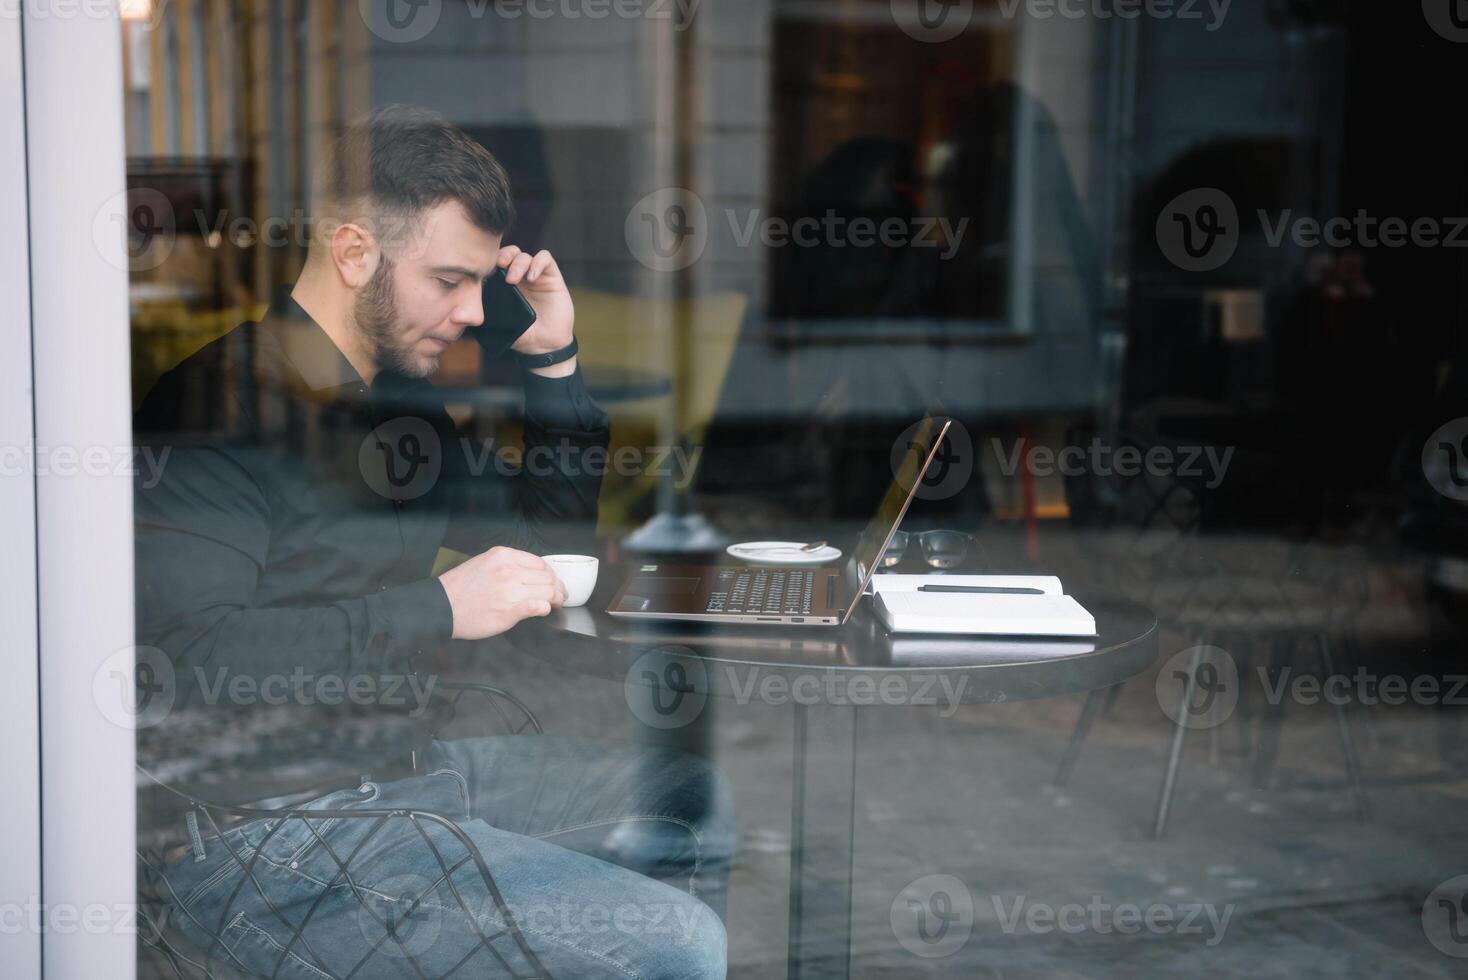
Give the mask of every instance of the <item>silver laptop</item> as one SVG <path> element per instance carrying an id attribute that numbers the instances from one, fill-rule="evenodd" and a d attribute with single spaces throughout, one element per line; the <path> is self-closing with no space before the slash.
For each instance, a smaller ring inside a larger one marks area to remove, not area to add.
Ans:
<path id="1" fill-rule="evenodd" d="M 871 522 L 864 529 L 842 567 L 809 569 L 787 566 L 729 565 L 641 564 L 627 578 L 606 609 L 610 615 L 637 619 L 824 626 L 842 624 L 850 617 L 950 429 L 951 420 L 928 418 L 918 427 Z"/>

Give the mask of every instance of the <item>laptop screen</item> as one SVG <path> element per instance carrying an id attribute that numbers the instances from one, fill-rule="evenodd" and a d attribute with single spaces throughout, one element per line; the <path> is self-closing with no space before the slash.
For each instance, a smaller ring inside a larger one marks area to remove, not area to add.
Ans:
<path id="1" fill-rule="evenodd" d="M 923 420 L 907 437 L 908 444 L 894 473 L 894 478 L 884 495 L 873 518 L 861 533 L 843 570 L 843 582 L 849 602 L 842 621 L 849 617 L 876 568 L 893 534 L 897 529 L 920 482 L 923 478 L 952 422 L 932 417 Z"/>

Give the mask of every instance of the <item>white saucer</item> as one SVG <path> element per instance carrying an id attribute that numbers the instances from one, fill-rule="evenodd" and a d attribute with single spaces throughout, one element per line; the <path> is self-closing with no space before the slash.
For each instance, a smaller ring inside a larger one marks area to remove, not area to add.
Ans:
<path id="1" fill-rule="evenodd" d="M 808 553 L 801 550 L 808 542 L 790 541 L 751 541 L 730 545 L 726 550 L 729 555 L 743 561 L 766 564 L 789 565 L 807 565 L 822 564 L 840 558 L 843 553 L 838 549 L 827 545 Z"/>

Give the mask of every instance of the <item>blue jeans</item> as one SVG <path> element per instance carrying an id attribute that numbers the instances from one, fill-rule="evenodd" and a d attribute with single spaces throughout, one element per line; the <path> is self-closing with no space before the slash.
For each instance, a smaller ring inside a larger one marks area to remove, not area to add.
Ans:
<path id="1" fill-rule="evenodd" d="M 590 740 L 544 736 L 491 738 L 434 743 L 422 776 L 327 794 L 302 809 L 423 810 L 449 818 L 477 847 L 509 914 L 546 971 L 559 978 L 714 978 L 726 975 L 726 940 L 722 920 L 734 826 L 728 794 L 718 770 L 696 756 L 646 747 L 613 748 Z M 538 975 L 506 930 L 505 918 L 462 840 L 440 823 L 391 817 L 373 831 L 377 818 L 254 820 L 213 835 L 208 828 L 194 838 L 192 852 L 164 869 L 178 923 L 202 947 L 218 932 L 213 958 L 260 975 L 316 980 L 350 974 L 365 979 L 446 975 L 466 978 Z M 230 850 L 252 866 L 258 888 L 245 877 Z M 336 859 L 349 868 L 349 884 Z"/>

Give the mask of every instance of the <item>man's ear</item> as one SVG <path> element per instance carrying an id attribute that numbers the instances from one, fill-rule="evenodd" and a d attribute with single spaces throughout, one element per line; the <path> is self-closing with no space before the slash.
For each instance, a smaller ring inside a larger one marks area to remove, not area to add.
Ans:
<path id="1" fill-rule="evenodd" d="M 367 284 L 375 273 L 381 258 L 381 249 L 373 237 L 363 226 L 353 223 L 342 223 L 331 230 L 329 240 L 330 254 L 334 265 L 343 282 L 350 288 L 357 289 Z"/>

